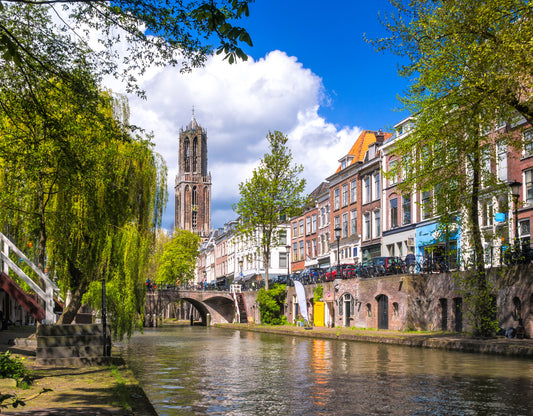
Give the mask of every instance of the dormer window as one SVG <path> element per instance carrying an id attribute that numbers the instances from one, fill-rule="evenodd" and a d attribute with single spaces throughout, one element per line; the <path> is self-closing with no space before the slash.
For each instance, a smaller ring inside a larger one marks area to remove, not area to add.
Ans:
<path id="1" fill-rule="evenodd" d="M 339 160 L 341 164 L 341 170 L 342 170 L 349 166 L 352 162 L 354 158 L 354 156 L 350 155 L 348 155 L 343 158 Z"/>

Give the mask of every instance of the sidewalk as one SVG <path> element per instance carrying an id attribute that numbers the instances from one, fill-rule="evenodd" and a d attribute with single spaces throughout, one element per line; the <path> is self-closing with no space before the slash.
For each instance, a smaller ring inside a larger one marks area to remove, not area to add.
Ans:
<path id="1" fill-rule="evenodd" d="M 23 407 L 2 409 L 2 413 L 13 415 L 44 416 L 72 415 L 77 416 L 118 416 L 157 416 L 155 410 L 131 372 L 117 356 L 118 365 L 111 366 L 71 367 L 61 367 L 37 366 L 35 362 L 36 341 L 34 337 L 36 327 L 14 327 L 0 332 L 0 351 L 4 352 L 10 350 L 12 354 L 22 358 L 26 367 L 34 374 L 35 380 L 30 389 L 10 388 L 2 388 L 1 394 L 12 393 L 25 400 L 27 404 Z M 43 389 L 51 389 L 42 394 Z"/>
<path id="2" fill-rule="evenodd" d="M 383 330 L 366 330 L 347 328 L 337 328 L 315 327 L 309 328 L 290 326 L 268 326 L 249 324 L 217 324 L 218 327 L 270 333 L 317 338 L 393 344 L 427 348 L 436 348 L 466 352 L 483 353 L 529 358 L 533 358 L 533 339 L 509 339 L 504 337 L 484 338 L 474 338 L 452 333 L 412 332 L 406 332 Z"/>

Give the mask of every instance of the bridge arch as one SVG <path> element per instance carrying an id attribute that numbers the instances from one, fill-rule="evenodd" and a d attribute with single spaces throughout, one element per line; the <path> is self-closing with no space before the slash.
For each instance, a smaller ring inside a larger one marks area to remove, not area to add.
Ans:
<path id="1" fill-rule="evenodd" d="M 160 289 L 161 290 L 149 291 L 146 295 L 146 303 L 145 308 L 146 314 L 155 314 L 159 315 L 169 304 L 181 299 L 190 303 L 194 306 L 200 315 L 202 324 L 207 325 L 207 314 L 209 314 L 211 323 L 231 323 L 235 321 L 236 315 L 235 301 L 230 293 L 220 291 L 196 291 Z"/>

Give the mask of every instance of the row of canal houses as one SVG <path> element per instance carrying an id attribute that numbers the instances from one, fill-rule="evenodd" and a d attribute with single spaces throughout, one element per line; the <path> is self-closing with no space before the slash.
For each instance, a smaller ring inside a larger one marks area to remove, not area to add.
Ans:
<path id="1" fill-rule="evenodd" d="M 292 218 L 280 229 L 284 242 L 272 250 L 269 277 L 302 271 L 307 268 L 327 268 L 334 265 L 357 263 L 379 256 L 397 256 L 403 258 L 410 252 L 414 253 L 418 261 L 425 257 L 444 257 L 451 268 L 467 255 L 469 243 L 458 226 L 445 234 L 440 231 L 438 218 L 434 217 L 431 207 L 435 203 L 432 192 L 401 194 L 397 189 L 398 178 L 385 178 L 383 174 L 393 167 L 398 160 L 393 154 L 394 144 L 408 135 L 414 121 L 410 116 L 396 125 L 394 133 L 364 130 L 355 141 L 349 152 L 340 159 L 337 171 L 325 179 L 311 194 L 313 203 L 300 217 Z M 499 236 L 484 241 L 486 266 L 499 265 L 503 251 L 510 247 L 516 235 L 523 245 L 530 245 L 530 224 L 533 213 L 533 146 L 527 145 L 520 151 L 496 144 L 486 154 L 484 165 L 504 183 L 520 185 L 518 194 L 511 187 L 500 195 L 490 194 L 479 207 L 480 220 L 486 235 Z M 196 282 L 215 283 L 219 286 L 242 281 L 260 282 L 266 270 L 258 249 L 259 234 L 244 241 L 235 234 L 236 221 L 230 221 L 222 229 L 214 230 L 202 246 L 197 271 Z M 524 143 L 532 143 L 533 129 L 524 129 L 526 125 L 523 119 L 511 124 L 503 124 L 497 128 L 524 134 Z M 340 228 L 340 236 L 334 232 Z"/>

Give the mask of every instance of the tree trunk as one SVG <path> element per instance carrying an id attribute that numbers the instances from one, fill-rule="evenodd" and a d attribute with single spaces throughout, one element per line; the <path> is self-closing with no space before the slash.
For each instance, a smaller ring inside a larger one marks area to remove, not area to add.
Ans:
<path id="1" fill-rule="evenodd" d="M 480 153 L 476 152 L 474 156 L 473 163 L 472 192 L 470 202 L 470 220 L 472 232 L 472 241 L 474 249 L 474 263 L 472 280 L 470 283 L 473 308 L 473 335 L 485 337 L 491 336 L 493 325 L 491 321 L 492 317 L 491 309 L 490 294 L 487 279 L 484 260 L 484 252 L 482 244 L 480 224 L 479 223 L 479 197 L 481 185 L 481 172 Z"/>
<path id="2" fill-rule="evenodd" d="M 58 324 L 71 324 L 76 316 L 78 311 L 82 305 L 82 298 L 87 289 L 87 282 L 83 275 L 81 271 L 77 268 L 69 260 L 69 272 L 71 275 L 73 282 L 77 282 L 77 284 L 73 285 L 75 288 L 72 294 L 69 304 L 65 306 L 63 312 L 58 321 Z"/>

